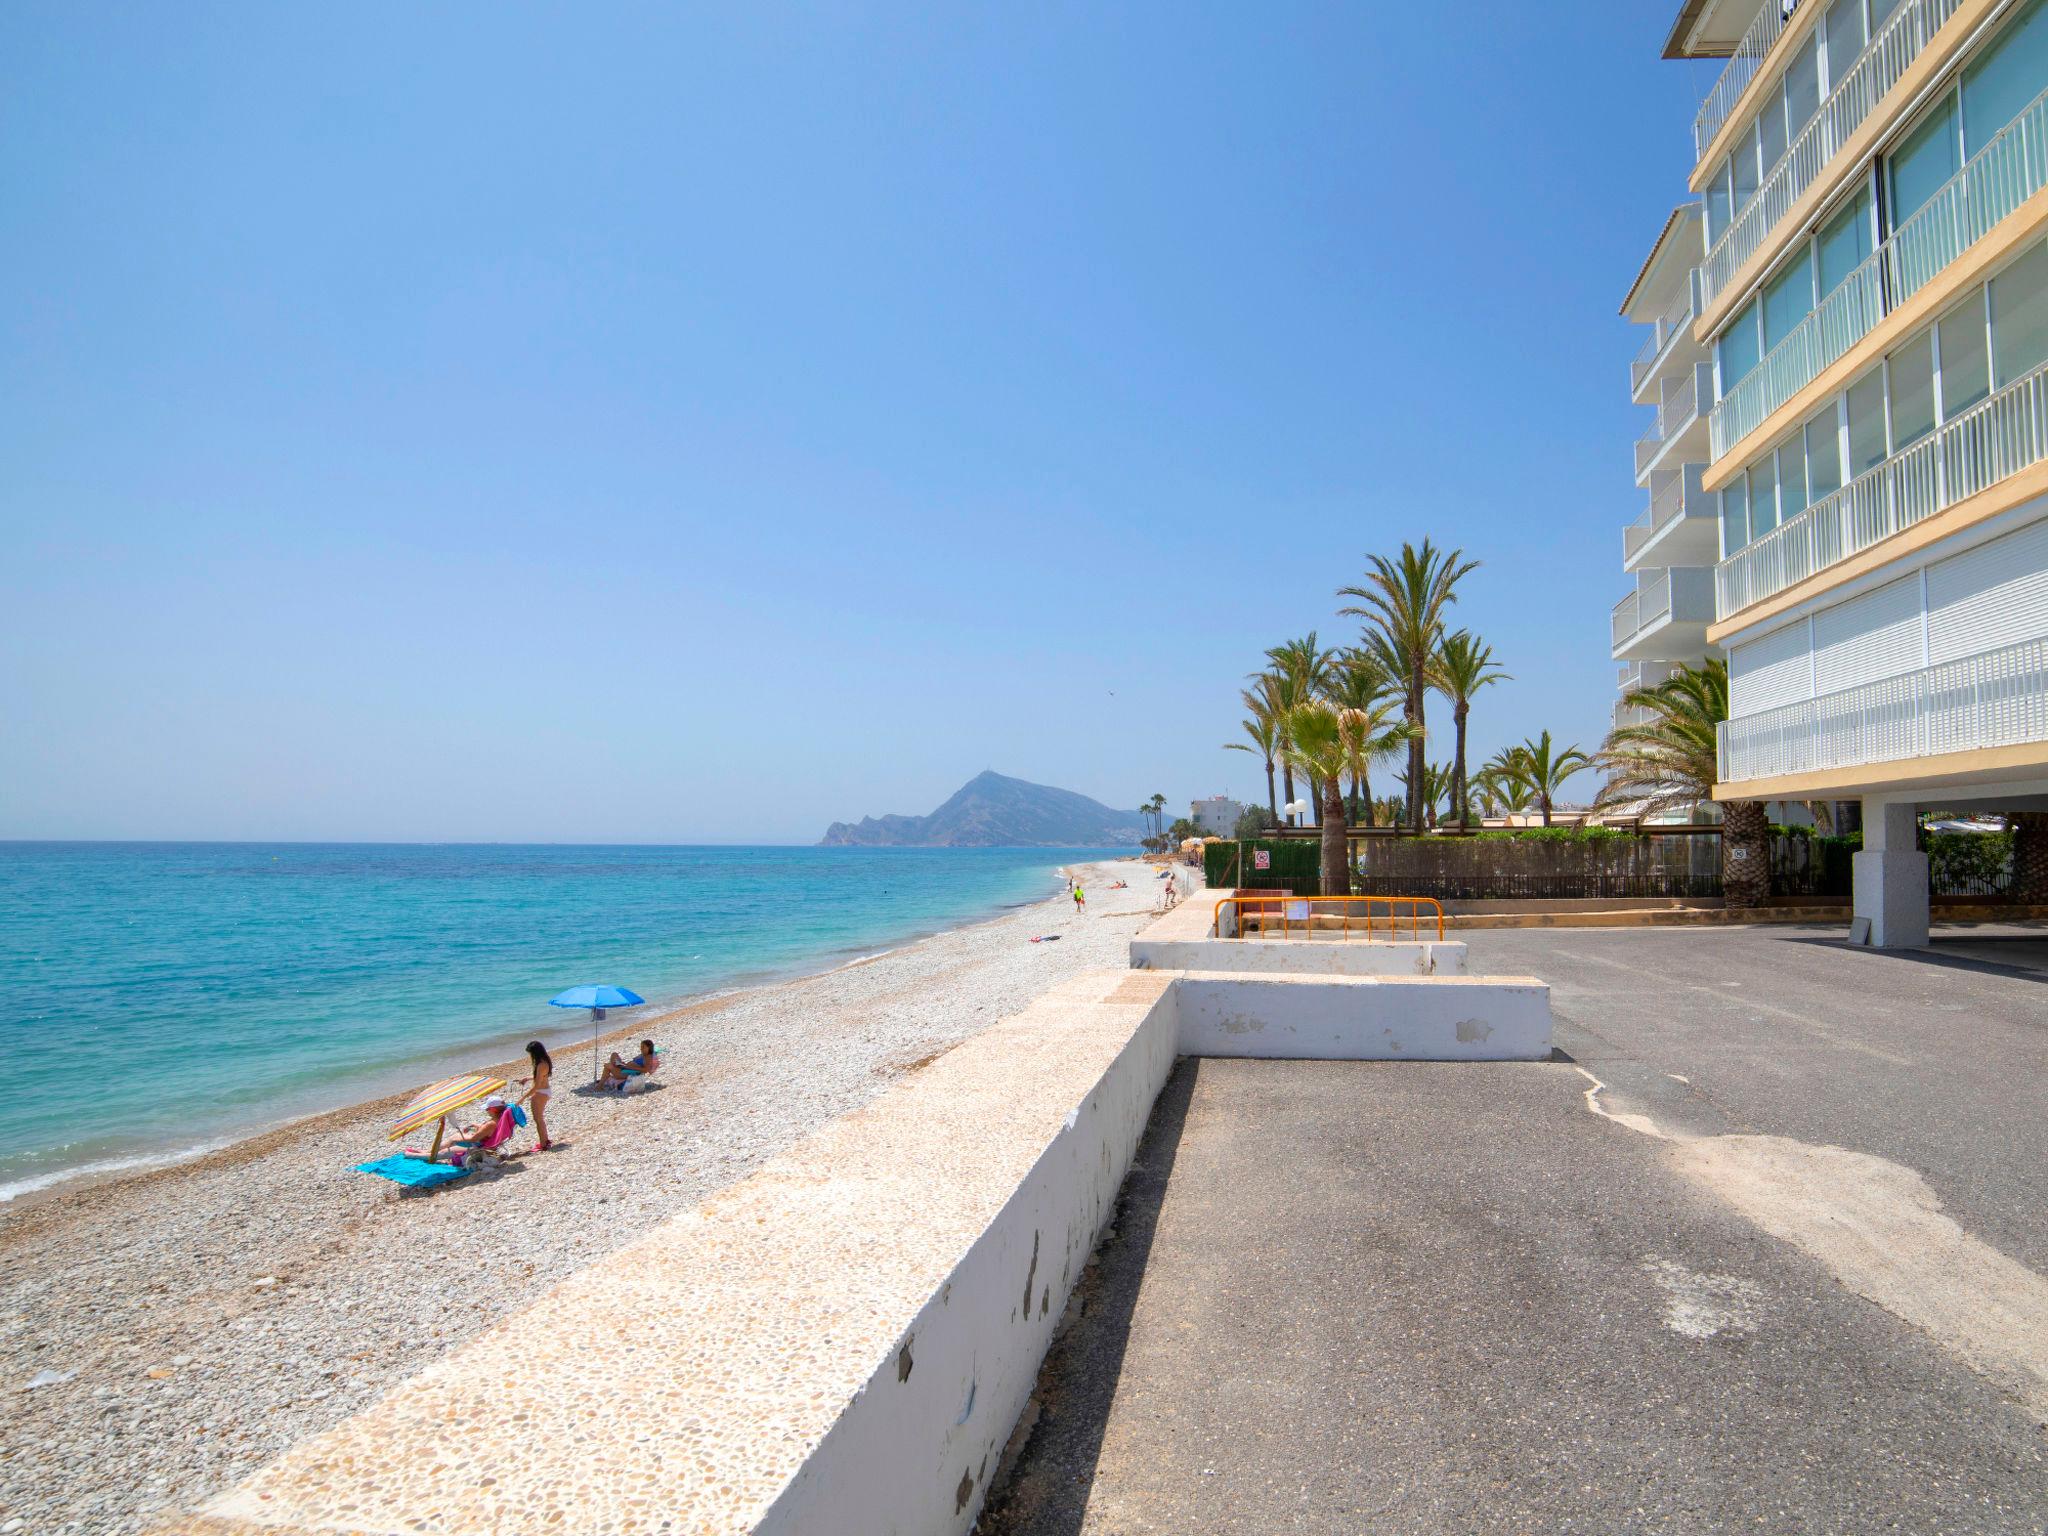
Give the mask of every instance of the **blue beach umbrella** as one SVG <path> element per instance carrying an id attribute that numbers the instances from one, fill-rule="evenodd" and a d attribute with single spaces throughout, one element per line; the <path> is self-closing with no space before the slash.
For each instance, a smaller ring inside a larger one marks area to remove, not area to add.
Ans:
<path id="1" fill-rule="evenodd" d="M 593 1027 L 593 1077 L 600 1076 L 597 1065 L 598 1043 L 598 1025 L 604 1018 L 606 1008 L 634 1006 L 644 1003 L 644 999 L 629 989 L 611 985 L 599 984 L 574 987 L 564 991 L 549 1000 L 551 1006 L 567 1008 L 585 1008 L 590 1009 Z"/>

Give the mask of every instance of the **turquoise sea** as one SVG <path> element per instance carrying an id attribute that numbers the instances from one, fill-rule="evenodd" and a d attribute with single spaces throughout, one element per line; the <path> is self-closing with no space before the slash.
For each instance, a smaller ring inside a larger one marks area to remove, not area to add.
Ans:
<path id="1" fill-rule="evenodd" d="M 624 984 L 656 1006 L 836 964 L 1057 892 L 1059 867 L 1101 850 L 619 846 L 0 843 L 0 1200 L 81 1171 L 143 1164 L 218 1144 L 263 1125 L 515 1055 L 536 1034 L 554 1046 L 589 1037 L 588 1014 L 547 1007 L 546 998 L 583 981 Z M 616 1011 L 606 1027 L 629 1024 L 635 1012 Z"/>

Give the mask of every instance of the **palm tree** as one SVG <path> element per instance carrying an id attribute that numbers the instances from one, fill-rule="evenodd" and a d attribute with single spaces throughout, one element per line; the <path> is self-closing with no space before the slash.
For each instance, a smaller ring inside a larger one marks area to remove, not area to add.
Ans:
<path id="1" fill-rule="evenodd" d="M 1262 759 L 1268 786 L 1269 809 L 1277 826 L 1279 820 L 1274 774 L 1279 735 L 1276 719 L 1263 694 L 1252 690 L 1245 690 L 1240 694 L 1248 715 L 1240 724 L 1247 741 L 1225 743 L 1225 749 L 1251 752 Z"/>
<path id="2" fill-rule="evenodd" d="M 1288 805 L 1294 803 L 1293 768 L 1296 760 L 1288 756 L 1288 718 L 1294 710 L 1318 697 L 1328 680 L 1334 651 L 1319 647 L 1317 633 L 1311 630 L 1307 635 L 1267 649 L 1268 672 L 1254 675 L 1255 686 L 1270 681 L 1269 691 L 1280 726 L 1284 786 Z"/>
<path id="3" fill-rule="evenodd" d="M 1449 765 L 1425 763 L 1423 766 L 1420 797 L 1423 810 L 1423 828 L 1436 829 L 1441 821 L 1441 809 L 1451 794 L 1453 774 Z M 1405 789 L 1409 786 L 1407 774 L 1395 776 Z M 1450 809 L 1455 812 L 1455 803 Z"/>
<path id="4" fill-rule="evenodd" d="M 1542 815 L 1542 823 L 1546 828 L 1552 824 L 1553 800 L 1566 780 L 1581 769 L 1592 765 L 1592 759 L 1575 745 L 1560 751 L 1554 748 L 1550 732 L 1546 728 L 1539 738 L 1529 739 L 1512 751 L 1521 775 L 1528 786 Z"/>
<path id="5" fill-rule="evenodd" d="M 1318 698 L 1297 706 L 1287 719 L 1290 759 L 1320 784 L 1320 806 L 1322 895 L 1347 895 L 1350 891 L 1345 813 L 1342 792 L 1342 776 L 1353 754 L 1351 731 L 1343 711 Z"/>
<path id="6" fill-rule="evenodd" d="M 1519 814 L 1527 810 L 1533 798 L 1533 792 L 1513 748 L 1498 752 L 1484 765 L 1474 781 L 1483 791 L 1492 805 L 1509 814 Z"/>
<path id="7" fill-rule="evenodd" d="M 1622 703 L 1647 714 L 1646 723 L 1612 730 L 1593 763 L 1607 778 L 1596 805 L 1639 800 L 1645 813 L 1710 801 L 1718 773 L 1717 728 L 1727 718 L 1728 684 L 1725 661 L 1710 658 L 1699 667 L 1682 666 L 1658 684 L 1629 690 Z M 1734 906 L 1760 906 L 1769 896 L 1769 833 L 1765 802 L 1735 801 L 1723 805 L 1722 872 L 1724 898 Z"/>
<path id="8" fill-rule="evenodd" d="M 1480 688 L 1511 677 L 1495 666 L 1490 648 L 1466 630 L 1459 630 L 1444 636 L 1438 647 L 1431 670 L 1431 682 L 1454 706 L 1455 742 L 1450 793 L 1461 831 L 1469 830 L 1466 748 L 1467 722 L 1471 700 Z"/>
<path id="9" fill-rule="evenodd" d="M 1383 668 L 1367 651 L 1355 648 L 1339 653 L 1324 696 L 1339 709 L 1355 711 L 1362 717 L 1355 730 L 1361 751 L 1350 766 L 1351 792 L 1347 805 L 1347 815 L 1368 825 L 1373 825 L 1369 773 L 1371 759 L 1385 754 L 1385 746 L 1373 747 L 1368 744 L 1387 732 L 1390 710 L 1387 704 L 1392 685 Z"/>
<path id="10" fill-rule="evenodd" d="M 1404 714 L 1412 730 L 1408 745 L 1409 823 L 1420 826 L 1425 724 L 1424 698 L 1430 662 L 1444 629 L 1444 610 L 1456 600 L 1455 585 L 1479 563 L 1462 559 L 1462 550 L 1440 551 L 1426 538 L 1419 549 L 1405 542 L 1398 561 L 1371 555 L 1365 585 L 1339 588 L 1338 596 L 1357 598 L 1361 605 L 1342 608 L 1341 614 L 1368 621 L 1367 647 L 1405 687 Z"/>

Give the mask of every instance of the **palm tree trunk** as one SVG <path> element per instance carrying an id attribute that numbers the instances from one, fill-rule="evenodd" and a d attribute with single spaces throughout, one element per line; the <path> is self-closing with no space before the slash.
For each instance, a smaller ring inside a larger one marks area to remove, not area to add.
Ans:
<path id="1" fill-rule="evenodd" d="M 1322 894 L 1329 896 L 1350 895 L 1350 875 L 1348 865 L 1348 844 L 1340 780 L 1334 775 L 1323 783 L 1321 798 L 1321 852 Z"/>
<path id="2" fill-rule="evenodd" d="M 1456 730 L 1453 775 L 1453 798 L 1460 832 L 1470 832 L 1466 785 L 1466 744 L 1468 704 L 1461 699 L 1455 707 L 1454 716 Z"/>
<path id="3" fill-rule="evenodd" d="M 1283 785 L 1287 802 L 1291 807 L 1295 798 L 1293 777 L 1291 764 L 1283 760 L 1282 767 Z M 1291 820 L 1284 823 L 1291 825 Z"/>
<path id="4" fill-rule="evenodd" d="M 1360 788 L 1363 811 L 1361 819 L 1362 825 L 1369 827 L 1376 826 L 1376 814 L 1370 787 L 1369 767 L 1362 766 L 1360 773 Z"/>
<path id="5" fill-rule="evenodd" d="M 1724 901 L 1728 907 L 1755 907 L 1763 905 L 1770 893 L 1769 833 L 1765 802 L 1738 801 L 1725 804 L 1723 811 L 1722 850 L 1722 877 Z"/>
<path id="6" fill-rule="evenodd" d="M 1539 796 L 1539 806 L 1542 820 L 1541 824 L 1546 828 L 1552 826 L 1552 804 L 1549 794 L 1546 789 Z"/>
<path id="7" fill-rule="evenodd" d="M 1277 826 L 1278 819 L 1277 801 L 1275 797 L 1274 762 L 1270 757 L 1265 760 L 1265 771 L 1268 783 L 1269 812 Z"/>
<path id="8" fill-rule="evenodd" d="M 1407 823 L 1419 833 L 1423 826 L 1423 773 L 1425 765 L 1425 745 L 1422 734 L 1424 723 L 1424 673 L 1419 659 L 1411 672 L 1408 695 L 1404 703 L 1404 718 L 1414 730 L 1408 743 Z"/>

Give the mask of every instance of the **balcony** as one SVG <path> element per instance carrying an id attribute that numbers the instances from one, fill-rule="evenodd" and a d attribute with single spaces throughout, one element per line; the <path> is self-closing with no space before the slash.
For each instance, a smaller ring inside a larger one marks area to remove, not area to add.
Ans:
<path id="1" fill-rule="evenodd" d="M 1766 1 L 1737 43 L 1721 73 L 1703 101 L 1694 123 L 1695 163 L 1703 159 L 1760 66 L 1784 32 L 1790 19 L 1783 5 Z"/>
<path id="2" fill-rule="evenodd" d="M 1650 325 L 1650 332 L 1631 367 L 1631 399 L 1638 404 L 1653 404 L 1658 396 L 1646 387 L 1677 367 L 1690 367 L 1706 354 L 1694 337 L 1693 326 L 1699 314 L 1700 269 L 1690 268 L 1681 291 Z"/>
<path id="3" fill-rule="evenodd" d="M 1612 656 L 1617 660 L 1680 659 L 1704 652 L 1706 626 L 1712 616 L 1713 586 L 1711 568 L 1702 566 L 1665 568 L 1637 571 L 1637 587 L 1612 610 Z"/>
<path id="4" fill-rule="evenodd" d="M 2048 364 L 2041 365 L 1979 402 L 1917 442 L 1871 468 L 1720 563 L 1715 570 L 1715 605 L 1718 618 L 1727 618 L 2048 457 Z"/>
<path id="5" fill-rule="evenodd" d="M 2048 186 L 2048 92 L 2041 94 L 1989 142 L 1807 316 L 1713 407 L 1710 419 L 1711 452 L 1717 460 L 1870 332 L 1888 311 L 1896 309 L 2033 194 Z"/>
<path id="6" fill-rule="evenodd" d="M 1719 729 L 1719 778 L 1725 783 L 1899 761 L 1974 749 L 2048 741 L 2048 640 L 2036 638 L 1956 661 L 1723 722 Z"/>
<path id="7" fill-rule="evenodd" d="M 1687 373 L 1661 382 L 1656 417 L 1648 433 L 1635 444 L 1635 465 L 1638 484 L 1648 487 L 1656 469 L 1704 459 L 1710 443 L 1706 424 L 1713 405 L 1713 365 L 1702 360 Z"/>
<path id="8" fill-rule="evenodd" d="M 1676 564 L 1711 565 L 1718 556 L 1717 499 L 1701 489 L 1702 465 L 1689 464 L 1657 471 L 1651 478 L 1649 508 L 1624 530 L 1624 569 L 1631 571 L 1647 560 L 1665 566 Z"/>
<path id="9" fill-rule="evenodd" d="M 1675 666 L 1665 662 L 1637 662 L 1623 666 L 1619 672 L 1618 689 L 1623 696 L 1639 688 L 1654 686 L 1675 673 Z M 1638 707 L 1631 707 L 1618 698 L 1613 707 L 1613 723 L 1615 730 L 1649 724 L 1652 712 Z"/>
<path id="10" fill-rule="evenodd" d="M 1812 118 L 1761 180 L 1757 191 L 1711 247 L 1703 267 L 1703 303 L 1712 304 L 1744 264 L 1764 243 L 1766 238 L 1954 12 L 1962 0 L 1906 0 L 1865 46 Z"/>

